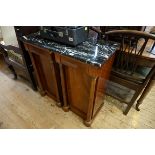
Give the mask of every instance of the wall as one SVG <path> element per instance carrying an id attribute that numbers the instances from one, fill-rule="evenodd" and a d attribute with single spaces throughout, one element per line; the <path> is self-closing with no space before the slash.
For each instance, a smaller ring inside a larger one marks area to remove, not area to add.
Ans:
<path id="1" fill-rule="evenodd" d="M 4 41 L 6 45 L 11 45 L 18 46 L 18 44 L 16 36 L 15 31 L 13 26 L 1 26 L 1 30 L 3 41 Z"/>
<path id="2" fill-rule="evenodd" d="M 153 28 L 153 26 L 147 26 L 145 30 L 146 32 L 150 32 Z"/>
<path id="3" fill-rule="evenodd" d="M 1 27 L 0 28 L 0 40 L 2 38 Z"/>

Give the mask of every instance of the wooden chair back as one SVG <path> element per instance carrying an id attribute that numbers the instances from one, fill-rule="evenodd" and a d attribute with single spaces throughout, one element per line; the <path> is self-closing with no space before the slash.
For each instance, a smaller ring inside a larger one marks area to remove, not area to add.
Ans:
<path id="1" fill-rule="evenodd" d="M 100 26 L 100 29 L 103 34 L 105 34 L 105 32 L 116 30 L 131 30 L 144 31 L 146 27 L 147 26 Z"/>
<path id="2" fill-rule="evenodd" d="M 105 38 L 107 41 L 109 37 L 112 36 L 118 36 L 119 38 L 118 42 L 120 43 L 120 47 L 117 52 L 116 54 L 116 58 L 113 66 L 114 70 L 119 72 L 119 74 L 130 79 L 131 77 L 131 79 L 135 78 L 135 80 L 138 78 L 133 76 L 136 74 L 138 68 L 141 67 L 141 66 L 150 68 L 150 72 L 149 71 L 146 77 L 147 78 L 148 78 L 152 75 L 151 71 L 155 64 L 155 62 L 153 61 L 149 61 L 149 58 L 147 58 L 143 56 L 143 52 L 145 51 L 147 43 L 148 44 L 149 39 L 155 40 L 155 36 L 152 35 L 145 32 L 133 30 L 117 30 L 113 31 L 109 31 L 105 33 Z"/>

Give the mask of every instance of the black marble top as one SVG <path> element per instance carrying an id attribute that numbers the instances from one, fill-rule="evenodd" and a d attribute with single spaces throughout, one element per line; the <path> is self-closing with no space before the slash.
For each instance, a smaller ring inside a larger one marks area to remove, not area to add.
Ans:
<path id="1" fill-rule="evenodd" d="M 37 45 L 41 47 L 46 48 L 54 52 L 58 52 L 58 53 L 63 55 L 68 56 L 81 61 L 85 63 L 93 65 L 97 67 L 101 67 L 110 57 L 116 50 L 119 46 L 119 44 L 115 42 L 107 41 L 106 42 L 104 41 L 93 44 L 90 37 L 88 40 L 80 44 L 75 47 L 70 47 L 72 46 L 65 45 L 48 40 L 41 38 L 41 37 L 38 32 L 33 34 L 27 36 L 23 36 L 21 39 L 22 41 L 31 43 Z"/>

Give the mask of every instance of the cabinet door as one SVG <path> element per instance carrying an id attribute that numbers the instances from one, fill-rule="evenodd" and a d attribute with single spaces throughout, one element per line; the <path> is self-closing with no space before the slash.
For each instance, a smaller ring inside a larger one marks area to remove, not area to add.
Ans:
<path id="1" fill-rule="evenodd" d="M 80 68 L 75 68 L 67 66 L 65 66 L 65 70 L 64 70 L 66 77 L 64 78 L 68 79 L 66 81 L 67 88 L 68 94 L 67 92 L 68 102 L 69 104 L 71 109 L 76 112 L 80 115 L 85 119 L 87 114 L 89 101 L 90 95 L 91 78 Z"/>
<path id="2" fill-rule="evenodd" d="M 32 46 L 29 45 L 29 50 L 30 54 L 33 64 L 37 77 L 37 78 L 41 91 L 47 93 L 47 95 L 48 95 L 54 99 L 59 102 L 60 101 L 59 96 L 57 83 L 55 71 L 55 62 L 53 61 L 51 55 L 54 54 L 46 49 L 43 49 Z"/>
<path id="3" fill-rule="evenodd" d="M 63 109 L 66 110 L 68 106 L 72 111 L 79 115 L 84 119 L 86 119 L 88 111 L 89 111 L 90 94 L 92 79 L 86 72 L 87 65 L 84 64 L 70 58 L 64 57 L 66 56 L 61 56 L 60 69 L 61 67 L 61 76 L 63 92 L 63 94 L 64 104 Z"/>

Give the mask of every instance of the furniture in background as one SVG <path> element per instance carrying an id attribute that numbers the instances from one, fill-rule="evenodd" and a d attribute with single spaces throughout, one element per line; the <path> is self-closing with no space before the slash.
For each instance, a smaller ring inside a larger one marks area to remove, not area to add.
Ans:
<path id="1" fill-rule="evenodd" d="M 8 66 L 8 67 L 13 74 L 14 75 L 14 79 L 17 79 L 17 75 L 15 71 L 15 68 L 13 66 L 15 65 L 18 69 L 18 66 L 22 65 L 23 61 L 22 58 L 19 53 L 20 53 L 19 50 L 20 52 L 19 48 L 12 46 L 7 46 L 0 44 L 0 50 L 3 55 L 5 61 Z M 17 60 L 17 58 L 19 63 L 18 63 L 14 60 Z M 15 50 L 16 52 L 16 53 L 14 52 Z"/>
<path id="2" fill-rule="evenodd" d="M 150 61 L 150 59 L 146 57 L 143 56 L 143 53 L 147 44 L 149 39 L 155 40 L 155 36 L 152 35 L 144 32 L 132 30 L 117 30 L 113 31 L 105 32 L 106 38 L 107 41 L 109 36 L 119 36 L 120 47 L 116 53 L 115 61 L 114 62 L 113 67 L 110 78 L 111 81 L 118 84 L 133 90 L 135 91 L 130 101 L 126 101 L 111 93 L 107 91 L 107 94 L 116 98 L 123 102 L 127 103 L 127 107 L 125 111 L 123 113 L 126 115 L 140 94 L 146 86 L 149 81 L 152 77 L 154 73 L 155 61 Z M 143 70 L 145 70 L 145 74 L 143 74 Z"/>
<path id="3" fill-rule="evenodd" d="M 105 32 L 116 30 L 134 30 L 141 31 L 145 31 L 146 26 L 100 26 L 100 29 L 103 34 L 105 34 Z"/>
<path id="4" fill-rule="evenodd" d="M 131 30 L 144 31 L 146 27 L 144 26 L 101 26 L 100 28 L 101 32 L 103 35 L 102 36 L 104 37 L 106 32 L 110 31 L 119 30 Z M 117 36 L 115 35 L 110 35 L 109 38 L 109 40 L 119 42 L 121 42 L 121 38 L 118 34 Z"/>
<path id="5" fill-rule="evenodd" d="M 39 30 L 39 27 L 27 26 L 14 26 L 16 27 L 10 26 L 4 26 L 2 27 L 1 28 L 3 37 L 4 45 L 6 45 L 2 47 L 4 52 L 4 47 L 5 49 L 5 59 L 10 68 L 14 74 L 14 79 L 16 79 L 18 74 L 19 75 L 20 75 L 30 82 L 29 83 L 33 89 L 34 90 L 36 90 L 37 89 L 35 80 L 33 72 L 33 67 L 28 52 L 25 51 L 23 44 L 20 40 L 20 37 L 24 35 L 27 35 L 31 33 L 36 32 Z M 11 55 L 11 59 L 7 57 Z M 19 64 L 18 60 L 21 60 Z"/>
<path id="6" fill-rule="evenodd" d="M 106 32 L 114 30 L 134 30 L 141 31 L 145 31 L 146 27 L 147 26 L 89 26 L 89 34 L 93 34 L 96 38 L 97 35 L 97 39 L 100 40 L 104 39 L 105 35 Z M 121 40 L 119 36 L 111 36 L 113 35 L 109 36 L 109 40 L 119 42 L 117 41 L 121 41 Z"/>
<path id="7" fill-rule="evenodd" d="M 20 41 L 20 39 L 22 36 L 37 32 L 39 31 L 40 27 L 38 26 L 16 26 L 14 27 L 17 38 L 18 44 L 20 49 L 20 53 L 23 59 L 24 63 L 23 71 L 24 75 L 24 76 L 29 82 L 33 90 L 37 90 L 37 86 L 35 78 L 34 71 L 30 57 L 27 51 L 26 51 L 22 41 Z"/>

